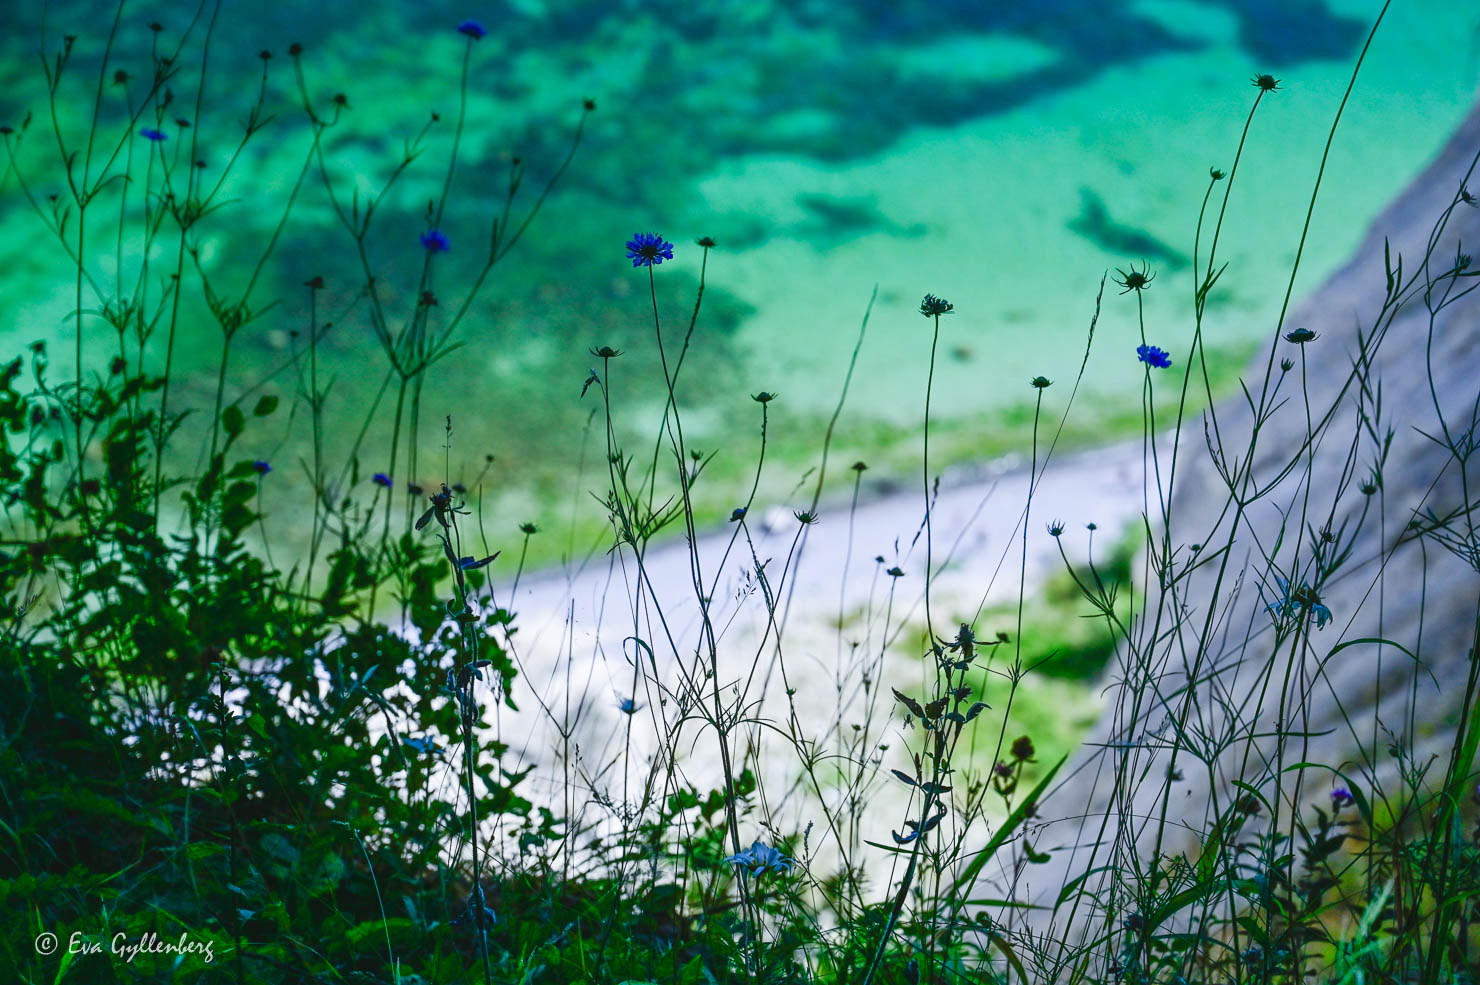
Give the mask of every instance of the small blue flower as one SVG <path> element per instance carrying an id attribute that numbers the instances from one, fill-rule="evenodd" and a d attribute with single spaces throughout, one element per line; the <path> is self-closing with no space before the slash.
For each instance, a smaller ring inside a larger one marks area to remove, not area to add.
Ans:
<path id="1" fill-rule="evenodd" d="M 646 705 L 636 702 L 635 699 L 627 697 L 619 697 L 618 704 L 618 709 L 629 716 L 634 714 Z"/>
<path id="2" fill-rule="evenodd" d="M 627 258 L 631 259 L 634 267 L 643 266 L 652 266 L 660 264 L 665 260 L 673 260 L 672 244 L 665 241 L 658 235 L 647 233 L 638 233 L 626 244 Z"/>
<path id="3" fill-rule="evenodd" d="M 160 142 L 167 139 L 167 135 L 157 129 L 149 128 L 144 128 L 139 131 L 140 136 L 154 142 Z"/>
<path id="4" fill-rule="evenodd" d="M 1171 360 L 1168 353 L 1158 347 L 1143 344 L 1137 347 L 1137 354 L 1139 360 L 1155 368 L 1167 368 L 1171 366 Z"/>
<path id="5" fill-rule="evenodd" d="M 421 234 L 420 241 L 427 251 L 433 253 L 450 251 L 450 243 L 446 235 L 438 230 L 434 229 Z"/>
<path id="6" fill-rule="evenodd" d="M 1350 791 L 1344 787 L 1336 787 L 1331 792 L 1331 797 L 1333 808 L 1337 809 L 1354 803 L 1354 798 Z"/>
<path id="7" fill-rule="evenodd" d="M 758 876 L 768 869 L 778 873 L 788 872 L 794 864 L 794 860 L 784 855 L 777 850 L 761 841 L 756 840 L 750 849 L 723 859 L 727 863 L 733 863 L 745 866 L 753 866 L 752 875 Z"/>
<path id="8" fill-rule="evenodd" d="M 402 741 L 405 745 L 421 754 L 436 751 L 438 747 L 434 738 L 427 736 L 420 738 L 415 738 L 408 736 L 403 736 Z"/>
<path id="9" fill-rule="evenodd" d="M 270 464 L 264 460 L 257 460 L 253 462 L 253 469 L 259 474 L 264 475 L 272 471 Z"/>
<path id="10" fill-rule="evenodd" d="M 457 29 L 458 33 L 465 35 L 476 41 L 481 39 L 486 35 L 486 31 L 480 23 L 474 20 L 467 20 L 458 25 Z"/>
<path id="11" fill-rule="evenodd" d="M 392 486 L 392 480 L 386 473 L 379 472 L 374 474 L 372 481 L 378 485 L 388 488 Z"/>
<path id="12" fill-rule="evenodd" d="M 1314 616 L 1318 631 L 1334 618 L 1329 608 L 1323 604 L 1317 592 L 1306 584 L 1302 584 L 1292 591 L 1288 580 L 1278 574 L 1273 576 L 1280 589 L 1281 596 L 1272 603 L 1266 603 L 1266 609 L 1277 619 L 1284 617 L 1293 617 L 1303 612 Z"/>
<path id="13" fill-rule="evenodd" d="M 737 507 L 732 512 L 730 518 L 730 522 L 736 522 L 743 519 L 747 512 L 747 507 Z"/>

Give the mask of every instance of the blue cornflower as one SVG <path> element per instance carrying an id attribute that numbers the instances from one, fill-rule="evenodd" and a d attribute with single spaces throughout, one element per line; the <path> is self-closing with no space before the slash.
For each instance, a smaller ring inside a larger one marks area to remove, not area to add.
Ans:
<path id="1" fill-rule="evenodd" d="M 389 488 L 392 484 L 392 480 L 388 475 L 382 472 L 374 473 L 372 481 L 377 484 Z"/>
<path id="2" fill-rule="evenodd" d="M 253 469 L 259 474 L 264 475 L 272 471 L 270 464 L 264 460 L 257 460 L 253 462 Z"/>
<path id="3" fill-rule="evenodd" d="M 1137 354 L 1139 360 L 1155 368 L 1167 368 L 1171 366 L 1171 360 L 1168 353 L 1158 347 L 1143 344 L 1137 347 Z"/>
<path id="4" fill-rule="evenodd" d="M 788 872 L 794 864 L 794 860 L 782 854 L 776 849 L 757 839 L 750 849 L 723 859 L 727 863 L 733 863 L 745 866 L 753 866 L 752 875 L 758 876 L 768 869 L 778 873 Z"/>
<path id="5" fill-rule="evenodd" d="M 1330 609 L 1322 603 L 1319 594 L 1305 583 L 1292 591 L 1288 580 L 1277 574 L 1273 577 L 1280 589 L 1281 597 L 1265 606 L 1274 617 L 1292 617 L 1304 611 L 1315 617 L 1318 630 L 1323 629 L 1325 624 L 1333 619 Z"/>
<path id="6" fill-rule="evenodd" d="M 660 235 L 645 233 L 635 233 L 633 239 L 626 243 L 627 258 L 631 259 L 634 267 L 643 266 L 653 266 L 661 263 L 664 259 L 673 260 L 672 244 L 664 241 Z"/>
<path id="7" fill-rule="evenodd" d="M 167 139 L 167 135 L 161 131 L 153 128 L 144 128 L 139 131 L 140 136 L 154 142 L 160 142 Z"/>
<path id="8" fill-rule="evenodd" d="M 434 229 L 421 234 L 420 239 L 421 244 L 431 253 L 450 251 L 450 243 L 446 235 L 438 230 Z"/>
<path id="9" fill-rule="evenodd" d="M 638 702 L 633 698 L 619 696 L 617 707 L 622 712 L 630 716 L 642 709 L 645 705 Z"/>
<path id="10" fill-rule="evenodd" d="M 458 25 L 457 29 L 458 33 L 465 35 L 476 41 L 481 39 L 486 35 L 486 31 L 480 23 L 474 20 L 467 20 Z"/>

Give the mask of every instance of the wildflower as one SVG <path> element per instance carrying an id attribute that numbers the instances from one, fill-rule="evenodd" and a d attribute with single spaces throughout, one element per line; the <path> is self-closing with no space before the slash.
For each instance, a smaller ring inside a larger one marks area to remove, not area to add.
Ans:
<path id="1" fill-rule="evenodd" d="M 372 480 L 375 484 L 388 488 L 392 486 L 392 480 L 388 475 L 382 472 L 374 473 Z"/>
<path id="2" fill-rule="evenodd" d="M 426 250 L 432 253 L 450 251 L 450 243 L 447 237 L 441 231 L 433 229 L 421 234 L 420 241 Z"/>
<path id="3" fill-rule="evenodd" d="M 696 244 L 702 248 L 709 249 L 716 247 L 716 242 L 712 237 L 704 236 L 696 240 Z"/>
<path id="4" fill-rule="evenodd" d="M 1333 808 L 1337 810 L 1354 802 L 1354 798 L 1350 791 L 1344 787 L 1337 787 L 1332 790 L 1330 794 Z"/>
<path id="5" fill-rule="evenodd" d="M 1031 740 L 1028 736 L 1021 736 L 1010 746 L 1010 751 L 1014 758 L 1021 760 L 1031 760 L 1035 752 L 1035 748 Z"/>
<path id="6" fill-rule="evenodd" d="M 1273 577 L 1279 587 L 1281 595 L 1275 602 L 1266 605 L 1267 610 L 1276 618 L 1307 614 L 1314 615 L 1319 630 L 1334 617 L 1329 608 L 1323 604 L 1317 592 L 1306 584 L 1301 585 L 1292 592 L 1289 581 L 1278 574 Z"/>
<path id="7" fill-rule="evenodd" d="M 534 523 L 530 522 L 525 522 L 520 524 L 519 528 L 521 532 L 528 536 L 532 535 L 538 532 L 538 529 Z"/>
<path id="8" fill-rule="evenodd" d="M 1116 267 L 1117 274 L 1121 275 L 1115 281 L 1125 289 L 1120 293 L 1124 294 L 1133 291 L 1140 292 L 1148 287 L 1150 282 L 1154 279 L 1155 273 L 1149 271 L 1149 265 L 1143 261 L 1143 268 L 1138 271 L 1132 263 L 1129 272 Z"/>
<path id="9" fill-rule="evenodd" d="M 1061 535 L 1064 529 L 1064 523 L 1060 520 L 1056 519 L 1047 524 L 1047 530 L 1050 536 L 1057 538 Z"/>
<path id="10" fill-rule="evenodd" d="M 1216 182 L 1221 180 L 1225 177 L 1225 173 L 1220 168 L 1212 167 L 1209 172 L 1212 180 Z"/>
<path id="11" fill-rule="evenodd" d="M 1318 338 L 1319 334 L 1307 328 L 1299 328 L 1285 334 L 1284 338 L 1289 342 L 1302 345 Z"/>
<path id="12" fill-rule="evenodd" d="M 1155 368 L 1167 368 L 1171 366 L 1171 360 L 1168 353 L 1158 347 L 1142 344 L 1137 347 L 1137 354 L 1139 360 Z"/>
<path id="13" fill-rule="evenodd" d="M 674 260 L 672 244 L 663 240 L 661 236 L 649 233 L 635 233 L 633 239 L 626 243 L 627 258 L 631 259 L 633 267 L 659 265 L 665 260 Z"/>
<path id="14" fill-rule="evenodd" d="M 1086 524 L 1086 529 L 1091 532 L 1098 530 L 1098 525 L 1094 522 L 1090 522 Z"/>
<path id="15" fill-rule="evenodd" d="M 1035 388 L 1042 389 L 1046 388 L 1052 385 L 1052 381 L 1041 375 L 1034 377 L 1029 384 Z"/>
<path id="16" fill-rule="evenodd" d="M 904 572 L 898 565 L 885 570 L 887 575 L 893 578 L 904 577 Z"/>
<path id="17" fill-rule="evenodd" d="M 864 471 L 868 468 L 867 464 L 860 460 L 854 463 L 850 468 L 854 471 L 860 473 Z"/>
<path id="18" fill-rule="evenodd" d="M 1373 479 L 1369 478 L 1368 480 L 1364 480 L 1359 486 L 1359 492 L 1365 496 L 1370 496 L 1376 493 L 1379 487 L 1377 482 Z"/>
<path id="19" fill-rule="evenodd" d="M 816 523 L 818 519 L 817 515 L 810 511 L 795 511 L 794 516 L 801 524 L 806 525 Z"/>
<path id="20" fill-rule="evenodd" d="M 1278 88 L 1280 80 L 1276 79 L 1268 73 L 1255 75 L 1251 80 L 1252 85 L 1260 89 L 1262 93 L 1274 91 Z"/>
<path id="21" fill-rule="evenodd" d="M 747 507 L 736 507 L 732 512 L 729 519 L 729 522 L 737 522 L 743 519 L 747 512 Z"/>
<path id="22" fill-rule="evenodd" d="M 948 314 L 953 311 L 954 305 L 946 300 L 927 293 L 922 300 L 919 310 L 921 314 L 928 317 L 932 316 L 937 317 L 941 315 Z"/>
<path id="23" fill-rule="evenodd" d="M 167 135 L 157 129 L 149 128 L 144 128 L 139 131 L 140 136 L 154 142 L 160 142 L 167 139 Z"/>
<path id="24" fill-rule="evenodd" d="M 486 34 L 485 30 L 479 22 L 472 20 L 467 20 L 458 25 L 457 29 L 458 33 L 465 35 L 475 41 L 482 39 Z"/>
<path id="25" fill-rule="evenodd" d="M 784 855 L 776 849 L 757 839 L 749 850 L 724 858 L 724 863 L 732 863 L 744 866 L 754 866 L 752 876 L 758 876 L 768 869 L 778 873 L 788 872 L 794 864 L 794 860 Z"/>
<path id="26" fill-rule="evenodd" d="M 609 346 L 594 346 L 589 349 L 590 354 L 605 359 L 615 358 L 621 355 L 622 351 L 613 348 Z"/>
<path id="27" fill-rule="evenodd" d="M 646 706 L 637 702 L 632 698 L 625 698 L 619 698 L 618 705 L 618 709 L 629 716 L 634 714 Z"/>
<path id="28" fill-rule="evenodd" d="M 264 475 L 272 471 L 270 464 L 264 460 L 257 460 L 253 462 L 252 468 L 259 474 Z"/>
<path id="29" fill-rule="evenodd" d="M 757 394 L 753 394 L 751 398 L 758 403 L 765 404 L 770 402 L 775 399 L 777 395 L 766 391 L 762 391 Z"/>

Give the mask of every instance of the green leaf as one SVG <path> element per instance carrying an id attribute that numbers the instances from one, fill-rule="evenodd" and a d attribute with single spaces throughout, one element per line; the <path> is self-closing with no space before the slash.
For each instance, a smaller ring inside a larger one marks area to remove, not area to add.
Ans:
<path id="1" fill-rule="evenodd" d="M 1037 802 L 1068 757 L 1064 756 L 1043 776 L 1028 795 L 1008 816 L 989 841 L 966 866 L 955 881 L 951 897 L 962 898 L 986 864 L 1014 831 L 1026 820 L 1029 805 Z"/>
<path id="2" fill-rule="evenodd" d="M 279 398 L 274 395 L 269 394 L 261 397 L 254 408 L 253 413 L 255 417 L 264 417 L 270 415 L 277 407 L 279 403 Z"/>
<path id="3" fill-rule="evenodd" d="M 244 425 L 244 415 L 240 408 L 233 405 L 222 412 L 222 425 L 229 438 L 234 438 L 242 432 Z"/>

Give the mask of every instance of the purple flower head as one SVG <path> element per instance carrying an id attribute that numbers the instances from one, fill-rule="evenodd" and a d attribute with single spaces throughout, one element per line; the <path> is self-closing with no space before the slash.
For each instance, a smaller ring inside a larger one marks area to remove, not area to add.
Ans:
<path id="1" fill-rule="evenodd" d="M 264 475 L 272 471 L 270 464 L 264 460 L 257 460 L 253 462 L 253 469 L 258 473 Z"/>
<path id="2" fill-rule="evenodd" d="M 144 128 L 139 131 L 140 136 L 154 142 L 160 142 L 167 139 L 167 135 L 157 129 L 149 128 Z"/>
<path id="3" fill-rule="evenodd" d="M 420 241 L 426 250 L 431 253 L 446 252 L 450 250 L 450 243 L 447 237 L 441 231 L 434 229 L 421 234 Z"/>
<path id="4" fill-rule="evenodd" d="M 474 20 L 467 20 L 458 25 L 457 29 L 458 33 L 465 35 L 474 40 L 479 40 L 486 35 L 486 31 L 480 23 Z"/>
<path id="5" fill-rule="evenodd" d="M 638 233 L 626 244 L 627 258 L 631 259 L 634 267 L 643 266 L 654 266 L 666 260 L 673 260 L 672 244 L 665 241 L 658 235 L 647 233 Z"/>
<path id="6" fill-rule="evenodd" d="M 388 475 L 382 472 L 374 473 L 372 481 L 378 485 L 388 488 L 392 487 L 392 480 Z"/>
<path id="7" fill-rule="evenodd" d="M 1352 794 L 1346 787 L 1336 787 L 1331 792 L 1331 799 L 1333 808 L 1336 809 L 1352 804 L 1355 800 Z"/>
<path id="8" fill-rule="evenodd" d="M 1171 366 L 1171 360 L 1168 353 L 1158 347 L 1142 344 L 1136 349 L 1139 360 L 1155 368 L 1167 368 Z"/>

